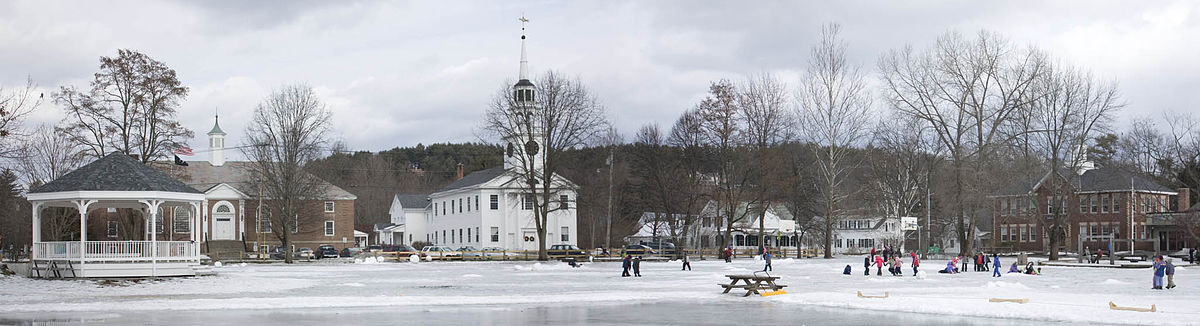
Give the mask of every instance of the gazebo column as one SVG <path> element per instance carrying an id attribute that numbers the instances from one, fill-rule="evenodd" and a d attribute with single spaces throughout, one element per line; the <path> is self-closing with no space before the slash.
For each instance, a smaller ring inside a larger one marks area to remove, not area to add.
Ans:
<path id="1" fill-rule="evenodd" d="M 37 243 L 41 242 L 41 220 L 40 211 L 42 206 L 42 202 L 32 202 L 32 242 L 35 247 L 37 246 Z M 37 250 L 31 251 L 31 259 L 38 258 L 33 255 L 36 251 Z"/>
<path id="2" fill-rule="evenodd" d="M 72 202 L 76 205 L 80 215 L 80 224 L 81 226 L 79 256 L 80 261 L 79 268 L 80 274 L 84 274 L 86 253 L 87 248 L 86 244 L 87 238 L 87 213 L 90 206 L 96 202 L 96 200 L 76 200 Z"/>
<path id="3" fill-rule="evenodd" d="M 152 270 L 151 277 L 157 277 L 157 257 L 158 259 L 157 251 L 158 247 L 156 242 L 157 238 L 157 217 L 160 206 L 164 201 L 162 200 L 140 200 L 139 202 L 147 206 L 148 216 L 150 220 L 151 232 L 150 242 L 151 248 Z"/>

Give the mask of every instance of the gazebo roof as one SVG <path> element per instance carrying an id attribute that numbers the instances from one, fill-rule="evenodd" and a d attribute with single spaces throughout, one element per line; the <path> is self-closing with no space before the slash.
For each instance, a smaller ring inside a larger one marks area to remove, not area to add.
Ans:
<path id="1" fill-rule="evenodd" d="M 114 152 L 99 159 L 46 184 L 31 189 L 29 193 L 45 193 L 75 191 L 151 191 L 202 194 L 203 193 L 193 188 L 161 171 L 119 152 Z"/>

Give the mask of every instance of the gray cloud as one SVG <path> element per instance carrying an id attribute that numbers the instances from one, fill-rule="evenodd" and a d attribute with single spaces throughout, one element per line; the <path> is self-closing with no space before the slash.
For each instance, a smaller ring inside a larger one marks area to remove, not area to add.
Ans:
<path id="1" fill-rule="evenodd" d="M 0 85 L 16 85 L 28 75 L 47 90 L 66 84 L 83 87 L 97 67 L 99 57 L 126 47 L 143 51 L 173 67 L 192 91 L 179 116 L 186 125 L 202 134 L 210 128 L 213 112 L 219 110 L 229 138 L 240 140 L 249 111 L 273 89 L 287 83 L 304 82 L 316 87 L 334 113 L 335 133 L 355 149 L 377 150 L 420 143 L 475 141 L 478 123 L 490 97 L 517 73 L 519 23 L 515 19 L 523 14 L 531 18 L 529 48 L 532 68 L 537 71 L 555 70 L 581 78 L 603 100 L 619 129 L 630 133 L 643 123 L 655 122 L 668 127 L 680 113 L 702 98 L 709 82 L 721 78 L 740 79 L 748 74 L 768 71 L 791 77 L 801 70 L 823 23 L 842 23 L 852 59 L 873 73 L 875 60 L 884 52 L 910 44 L 922 48 L 950 29 L 968 34 L 983 28 L 1000 32 L 1020 44 L 1031 44 L 1045 49 L 1061 60 L 1090 68 L 1098 75 L 1118 81 L 1130 106 L 1118 115 L 1118 124 L 1138 116 L 1158 116 L 1164 109 L 1188 110 L 1198 97 L 1193 90 L 1200 80 L 1200 48 L 1193 40 L 1200 32 L 1200 7 L 1190 2 L 1131 3 L 1112 1 L 923 2 L 853 1 L 832 3 L 695 1 L 495 2 L 272 2 L 87 2 L 65 3 L 31 0 L 0 3 L 0 72 Z M 57 122 L 60 113 L 48 103 L 33 122 Z M 203 138 L 191 142 L 201 148 Z"/>

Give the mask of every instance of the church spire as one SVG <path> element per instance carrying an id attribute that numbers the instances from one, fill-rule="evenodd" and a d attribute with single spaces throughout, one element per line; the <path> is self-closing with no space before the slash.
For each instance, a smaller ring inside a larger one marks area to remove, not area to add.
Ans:
<path id="1" fill-rule="evenodd" d="M 526 37 L 525 32 L 525 24 L 529 22 L 529 20 L 523 16 L 518 19 L 522 24 L 521 47 L 520 65 L 519 76 L 519 80 L 528 80 L 528 63 L 526 47 L 525 41 Z"/>

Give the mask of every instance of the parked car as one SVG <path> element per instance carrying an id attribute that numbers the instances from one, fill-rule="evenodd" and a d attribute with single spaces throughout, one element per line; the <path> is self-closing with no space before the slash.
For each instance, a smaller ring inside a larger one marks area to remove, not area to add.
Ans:
<path id="1" fill-rule="evenodd" d="M 349 247 L 342 250 L 341 249 L 340 256 L 343 257 L 352 257 L 357 255 L 363 252 L 363 248 L 353 247 Z"/>
<path id="2" fill-rule="evenodd" d="M 451 257 L 461 257 L 462 253 L 454 250 L 447 246 L 433 245 L 424 247 L 421 251 L 421 256 L 426 257 L 448 258 Z"/>
<path id="3" fill-rule="evenodd" d="M 482 255 L 479 249 L 471 246 L 464 246 L 457 249 L 461 253 L 463 257 L 481 257 Z"/>
<path id="4" fill-rule="evenodd" d="M 632 244 L 624 246 L 624 253 L 631 255 L 651 255 L 657 253 L 653 249 L 645 245 L 637 244 Z"/>
<path id="5" fill-rule="evenodd" d="M 338 251 L 334 246 L 326 244 L 321 244 L 314 253 L 315 258 L 319 259 L 326 258 L 335 258 L 339 257 Z"/>
<path id="6" fill-rule="evenodd" d="M 512 257 L 519 256 L 518 252 L 514 252 L 498 247 L 486 247 L 482 249 L 484 256 L 491 257 Z"/>
<path id="7" fill-rule="evenodd" d="M 396 253 L 397 257 L 407 257 L 413 255 L 421 255 L 420 251 L 417 250 L 411 246 L 404 244 L 391 244 L 387 245 L 382 245 L 382 252 Z"/>
<path id="8" fill-rule="evenodd" d="M 675 244 L 668 242 L 646 242 L 644 241 L 639 244 L 652 248 L 656 253 L 660 253 L 664 255 L 674 255 L 676 250 Z"/>
<path id="9" fill-rule="evenodd" d="M 382 251 L 383 247 L 380 245 L 371 245 L 369 246 L 368 246 L 366 251 L 371 252 Z"/>
<path id="10" fill-rule="evenodd" d="M 269 252 L 270 257 L 273 259 L 280 259 L 280 260 L 284 259 L 284 255 L 286 252 L 283 246 L 275 246 L 272 251 Z"/>
<path id="11" fill-rule="evenodd" d="M 583 250 L 578 247 L 574 245 L 564 244 L 560 244 L 556 245 L 552 245 L 547 252 L 548 256 L 553 258 L 566 257 L 570 256 L 572 257 L 581 256 L 585 256 L 586 254 Z"/>
<path id="12" fill-rule="evenodd" d="M 294 257 L 297 258 L 305 258 L 310 259 L 314 257 L 314 252 L 311 248 L 303 247 L 305 248 L 301 248 L 295 252 Z"/>

